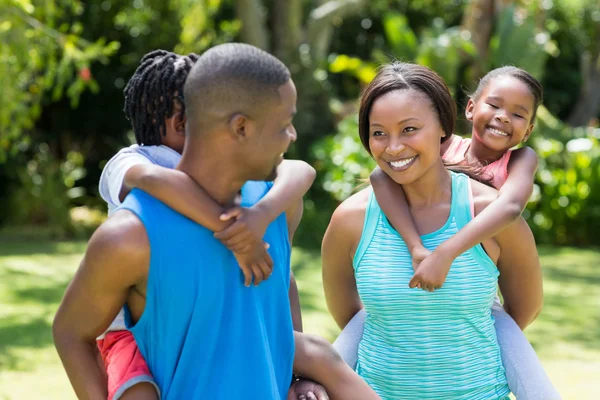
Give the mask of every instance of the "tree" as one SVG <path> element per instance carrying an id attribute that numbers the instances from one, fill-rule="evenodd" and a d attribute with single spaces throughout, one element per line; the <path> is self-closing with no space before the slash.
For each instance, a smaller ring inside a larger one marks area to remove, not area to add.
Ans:
<path id="1" fill-rule="evenodd" d="M 600 112 L 600 4 L 596 1 L 591 0 L 584 2 L 583 7 L 575 12 L 574 17 L 580 22 L 574 26 L 579 26 L 580 38 L 580 42 L 583 48 L 580 58 L 581 88 L 578 99 L 567 121 L 572 126 L 585 126 L 594 118 L 599 116 Z"/>
<path id="2" fill-rule="evenodd" d="M 17 142 L 24 140 L 24 132 L 32 128 L 41 111 L 41 103 L 45 92 L 51 91 L 52 99 L 56 101 L 66 93 L 74 107 L 78 104 L 80 94 L 86 90 L 97 91 L 98 85 L 90 71 L 90 64 L 95 61 L 107 62 L 109 57 L 120 47 L 117 42 L 108 43 L 101 38 L 91 42 L 80 37 L 83 27 L 78 21 L 83 9 L 81 2 L 61 0 L 33 1 L 25 0 L 0 0 L 0 7 L 3 11 L 0 17 L 0 84 L 2 88 L 2 97 L 0 103 L 0 163 L 6 160 L 7 155 L 18 150 Z M 74 21 L 69 24 L 62 22 L 67 20 Z"/>

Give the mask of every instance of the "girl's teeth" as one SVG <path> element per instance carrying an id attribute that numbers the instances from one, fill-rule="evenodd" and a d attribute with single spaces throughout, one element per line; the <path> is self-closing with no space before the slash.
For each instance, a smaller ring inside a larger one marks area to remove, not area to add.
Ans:
<path id="1" fill-rule="evenodd" d="M 390 162 L 391 165 L 395 168 L 400 168 L 410 163 L 416 156 L 407 159 L 399 161 Z"/>
<path id="2" fill-rule="evenodd" d="M 502 136 L 508 136 L 508 134 L 502 131 L 492 128 L 488 128 L 488 130 L 490 130 L 492 132 Z"/>

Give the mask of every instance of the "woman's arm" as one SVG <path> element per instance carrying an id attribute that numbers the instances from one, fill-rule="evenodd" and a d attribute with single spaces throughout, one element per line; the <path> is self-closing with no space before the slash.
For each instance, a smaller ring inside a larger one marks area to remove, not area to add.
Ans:
<path id="1" fill-rule="evenodd" d="M 499 285 L 504 301 L 504 307 L 507 312 L 515 321 L 521 329 L 525 329 L 541 312 L 543 301 L 543 289 L 541 268 L 533 234 L 523 217 L 519 219 L 494 237 L 500 247 L 500 255 L 498 261 L 498 268 L 500 272 Z"/>
<path id="2" fill-rule="evenodd" d="M 322 248 L 322 268 L 324 292 L 329 311 L 340 328 L 344 327 L 357 312 L 361 310 L 362 304 L 358 294 L 352 262 L 355 244 L 359 242 L 365 211 L 364 205 L 357 204 L 357 196 L 365 197 L 362 191 L 345 201 L 335 210 L 323 239 Z"/>
<path id="3" fill-rule="evenodd" d="M 451 264 L 456 257 L 481 242 L 494 236 L 519 218 L 529 199 L 533 190 L 533 182 L 538 163 L 538 157 L 534 150 L 527 147 L 514 151 L 508 169 L 509 174 L 506 182 L 499 191 L 497 199 L 494 201 L 455 235 L 441 245 L 428 257 L 421 263 L 414 282 L 420 282 L 422 286 L 436 288 L 442 287 Z"/>

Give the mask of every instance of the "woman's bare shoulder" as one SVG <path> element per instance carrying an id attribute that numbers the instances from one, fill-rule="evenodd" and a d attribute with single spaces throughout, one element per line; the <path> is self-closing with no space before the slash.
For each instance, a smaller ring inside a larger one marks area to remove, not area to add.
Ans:
<path id="1" fill-rule="evenodd" d="M 477 215 L 481 212 L 494 201 L 498 198 L 498 190 L 492 187 L 475 180 L 471 179 L 471 186 L 474 204 L 475 211 L 475 215 Z"/>
<path id="2" fill-rule="evenodd" d="M 362 230 L 362 226 L 364 222 L 364 217 L 370 194 L 372 190 L 370 187 L 360 191 L 343 201 L 336 209 L 331 217 L 330 228 L 342 230 Z"/>

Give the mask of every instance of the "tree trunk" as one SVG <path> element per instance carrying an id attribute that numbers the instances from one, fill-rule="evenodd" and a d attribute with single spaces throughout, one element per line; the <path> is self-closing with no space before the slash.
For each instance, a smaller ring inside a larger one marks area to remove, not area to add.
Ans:
<path id="1" fill-rule="evenodd" d="M 486 68 L 486 64 L 488 57 L 488 50 L 491 37 L 496 9 L 494 0 L 471 0 L 466 7 L 461 24 L 462 28 L 471 33 L 471 41 L 475 44 L 477 51 L 477 56 L 474 61 L 472 77 L 474 81 L 479 79 L 484 75 Z"/>
<path id="2" fill-rule="evenodd" d="M 593 118 L 597 117 L 600 112 L 600 54 L 596 54 L 594 58 L 590 53 L 585 53 L 582 57 L 582 74 L 583 78 L 579 98 L 573 110 L 567 119 L 567 123 L 572 126 L 586 126 Z"/>
<path id="3" fill-rule="evenodd" d="M 336 18 L 343 18 L 356 13 L 366 4 L 366 0 L 331 0 L 321 2 L 322 4 L 310 13 L 308 25 L 308 41 L 310 48 L 313 62 L 316 66 L 326 59 L 330 45 L 332 34 L 332 21 Z"/>
<path id="4" fill-rule="evenodd" d="M 297 51 L 302 39 L 302 0 L 274 0 L 273 13 L 274 13 L 273 30 L 273 54 L 285 62 L 293 62 L 297 57 Z"/>
<path id="5" fill-rule="evenodd" d="M 241 35 L 242 41 L 260 48 L 269 52 L 269 39 L 268 28 L 265 19 L 265 10 L 261 0 L 236 0 L 236 17 L 242 22 Z"/>

